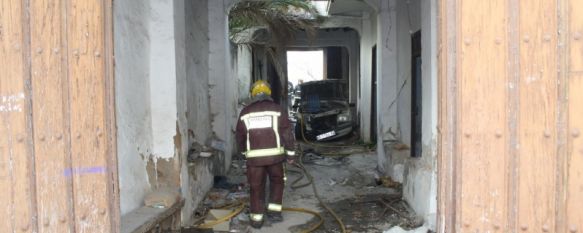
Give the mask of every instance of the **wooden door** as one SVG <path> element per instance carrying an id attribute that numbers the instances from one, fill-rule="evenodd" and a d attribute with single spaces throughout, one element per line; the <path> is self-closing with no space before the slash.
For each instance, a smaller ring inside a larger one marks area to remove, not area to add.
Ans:
<path id="1" fill-rule="evenodd" d="M 583 232 L 583 141 L 580 134 L 583 127 L 583 0 L 489 0 L 442 0 L 440 4 L 440 53 L 440 123 L 439 192 L 438 223 L 440 232 Z"/>
<path id="2" fill-rule="evenodd" d="M 0 232 L 118 232 L 119 220 L 115 140 L 113 90 L 112 27 L 111 0 L 1 0 L 0 5 L 0 187 Z"/>

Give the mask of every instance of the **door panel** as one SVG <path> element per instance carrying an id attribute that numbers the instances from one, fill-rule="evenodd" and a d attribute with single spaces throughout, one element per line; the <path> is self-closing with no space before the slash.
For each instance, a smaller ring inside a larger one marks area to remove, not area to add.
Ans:
<path id="1" fill-rule="evenodd" d="M 583 2 L 576 0 L 536 0 L 530 1 L 508 0 L 485 1 L 473 0 L 462 1 L 445 0 L 440 2 L 440 86 L 440 104 L 439 213 L 438 220 L 440 232 L 582 232 L 583 223 L 583 140 L 581 135 L 583 126 Z"/>
<path id="2" fill-rule="evenodd" d="M 583 138 L 583 38 L 583 1 L 577 0 L 568 0 L 568 16 L 569 33 L 566 38 L 568 51 L 567 50 L 568 59 L 567 63 L 568 71 L 568 112 L 569 126 L 567 132 L 569 154 L 567 158 L 567 196 L 566 204 L 567 212 L 565 225 L 569 232 L 583 232 Z"/>
<path id="3" fill-rule="evenodd" d="M 28 83 L 30 79 L 30 66 L 26 63 L 29 59 L 29 46 L 26 42 L 28 37 L 25 27 L 27 21 L 25 15 L 25 4 L 20 0 L 2 0 L 0 4 L 0 117 L 0 185 L 0 193 L 0 232 L 13 232 L 18 231 L 31 232 L 36 230 L 35 217 L 34 190 L 33 167 L 32 129 L 30 123 L 30 91 Z"/>
<path id="4" fill-rule="evenodd" d="M 513 230 L 517 231 L 525 229 L 535 231 L 555 229 L 556 220 L 555 215 L 557 193 L 555 188 L 557 183 L 557 124 L 558 83 L 557 70 L 557 40 L 556 33 L 558 24 L 557 19 L 557 2 L 553 0 L 532 0 L 528 1 L 519 1 L 519 12 L 512 12 L 518 15 L 519 41 L 513 41 L 519 50 L 518 96 L 516 127 L 518 141 L 517 146 L 513 148 L 516 159 L 514 163 L 516 167 L 513 179 L 516 179 L 517 187 L 513 187 L 510 191 L 516 190 L 515 205 L 517 212 L 517 221 Z"/>
<path id="5" fill-rule="evenodd" d="M 114 121 L 113 84 L 112 27 L 111 0 L 93 0 L 83 1 L 61 0 L 8 0 L 0 2 L 0 80 L 0 171 L 0 186 L 7 191 L 0 192 L 0 203 L 4 204 L 0 216 L 4 221 L 0 225 L 0 232 L 117 232 L 119 228 L 119 219 Z"/>

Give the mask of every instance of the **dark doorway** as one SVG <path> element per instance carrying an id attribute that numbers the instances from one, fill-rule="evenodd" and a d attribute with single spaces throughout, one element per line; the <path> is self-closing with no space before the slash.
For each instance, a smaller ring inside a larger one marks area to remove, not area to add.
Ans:
<path id="1" fill-rule="evenodd" d="M 267 73 L 268 81 L 271 87 L 272 91 L 272 97 L 275 103 L 282 105 L 287 104 L 282 102 L 282 101 L 288 99 L 283 97 L 285 94 L 284 90 L 280 87 L 282 87 L 281 79 L 274 65 L 270 62 L 268 66 Z"/>
<path id="2" fill-rule="evenodd" d="M 371 108 L 370 123 L 371 127 L 370 128 L 370 134 L 371 142 L 376 142 L 377 138 L 377 110 L 376 106 L 377 92 L 377 70 L 376 72 L 377 67 L 376 44 L 372 49 L 372 77 L 371 82 L 372 80 L 371 91 Z"/>
<path id="3" fill-rule="evenodd" d="M 411 91 L 412 95 L 411 112 L 411 156 L 416 157 L 421 157 L 422 151 L 422 141 L 421 143 L 422 135 L 422 74 L 421 43 L 421 31 L 418 31 L 412 35 L 412 69 L 411 74 L 412 80 Z"/>
<path id="4" fill-rule="evenodd" d="M 343 79 L 344 77 L 343 70 L 344 72 L 343 65 L 343 47 L 328 47 L 325 49 L 326 53 L 326 64 L 325 62 L 326 70 L 326 75 L 327 73 L 326 79 Z"/>

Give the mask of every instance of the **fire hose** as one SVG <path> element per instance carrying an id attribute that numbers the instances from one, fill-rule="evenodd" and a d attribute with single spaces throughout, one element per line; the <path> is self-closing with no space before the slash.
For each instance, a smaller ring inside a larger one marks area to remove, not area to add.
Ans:
<path id="1" fill-rule="evenodd" d="M 307 186 L 311 184 L 315 196 L 319 202 L 333 217 L 336 221 L 340 227 L 342 233 L 347 233 L 346 228 L 340 217 L 329 207 L 326 205 L 319 195 L 316 185 L 315 185 L 313 176 L 306 169 L 303 164 L 301 156 L 304 156 L 299 154 L 300 158 L 298 163 L 294 165 L 302 171 L 288 170 L 289 171 L 296 172 L 302 175 L 292 183 L 292 189 L 295 189 Z M 324 219 L 319 213 L 312 210 L 301 208 L 284 207 L 282 210 L 288 212 L 295 212 L 311 214 L 319 219 L 317 223 L 312 225 L 306 229 L 301 232 L 303 233 L 308 233 L 312 232 L 316 230 L 324 223 Z M 197 228 L 211 228 L 214 226 L 229 220 L 235 216 L 236 216 L 246 207 L 245 203 L 241 203 L 224 207 L 225 209 L 229 207 L 237 206 L 232 212 L 225 216 L 219 219 L 197 226 Z M 296 185 L 294 184 L 305 178 L 308 178 L 308 182 L 300 185 Z"/>

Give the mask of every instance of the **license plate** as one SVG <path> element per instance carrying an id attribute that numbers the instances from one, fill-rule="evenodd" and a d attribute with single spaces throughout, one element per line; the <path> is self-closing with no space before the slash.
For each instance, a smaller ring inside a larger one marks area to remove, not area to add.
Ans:
<path id="1" fill-rule="evenodd" d="M 317 140 L 320 140 L 331 137 L 336 135 L 335 132 L 336 131 L 331 131 L 326 133 L 316 136 Z"/>

